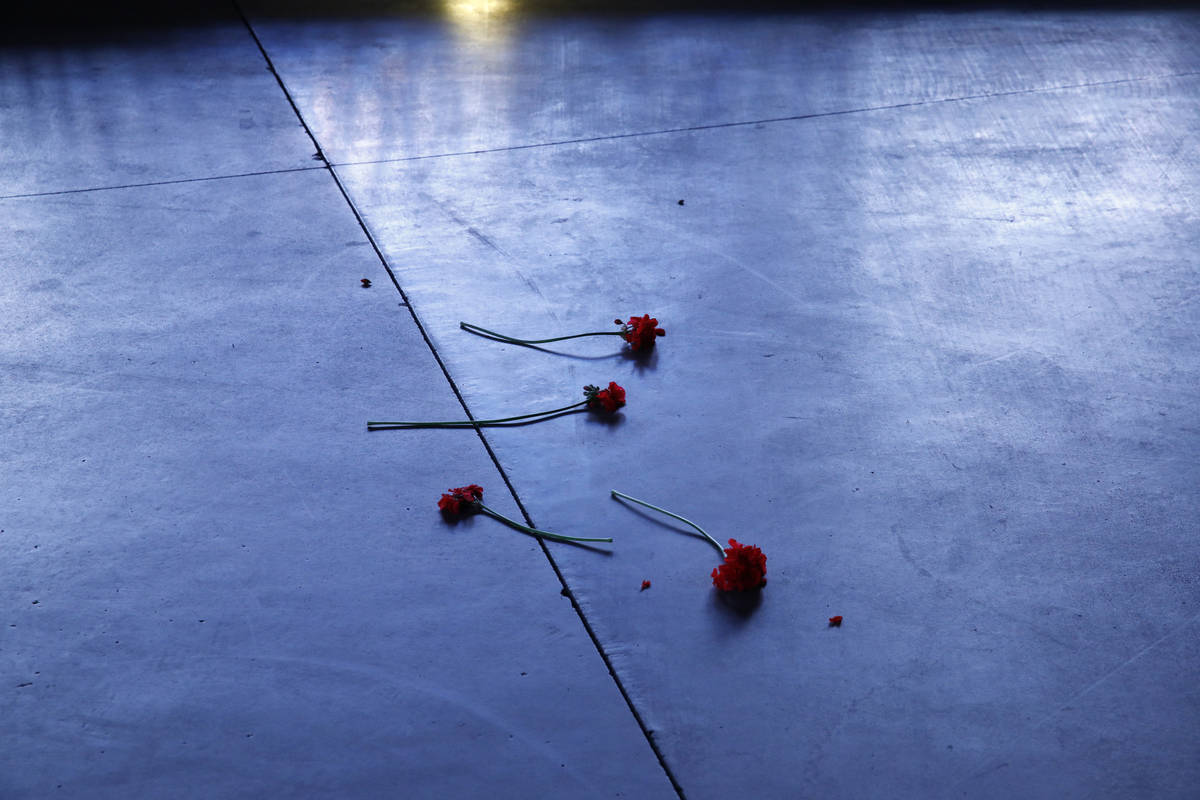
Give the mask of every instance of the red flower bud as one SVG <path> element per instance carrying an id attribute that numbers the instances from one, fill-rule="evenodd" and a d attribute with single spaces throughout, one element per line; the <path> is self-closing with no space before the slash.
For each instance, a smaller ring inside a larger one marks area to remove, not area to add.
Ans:
<path id="1" fill-rule="evenodd" d="M 712 572 L 713 585 L 719 590 L 725 592 L 747 591 L 760 588 L 766 585 L 766 557 L 757 546 L 740 545 L 735 539 L 729 539 L 730 548 L 725 548 L 725 561 Z"/>

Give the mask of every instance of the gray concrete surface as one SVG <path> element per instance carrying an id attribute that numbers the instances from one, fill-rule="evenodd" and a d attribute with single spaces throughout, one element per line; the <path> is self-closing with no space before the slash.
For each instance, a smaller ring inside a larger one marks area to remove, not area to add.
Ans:
<path id="1" fill-rule="evenodd" d="M 1041 11 L 890 9 L 840 15 L 752 6 L 738 13 L 461 2 L 399 11 L 375 4 L 289 10 L 257 1 L 192 24 L 3 49 L 0 249 L 3 447 L 0 666 L 0 797 L 355 797 L 1190 798 L 1199 777 L 1200 515 L 1200 165 L 1200 14 L 1165 10 Z M 682 526 L 608 498 L 611 487 L 648 499 L 767 552 L 769 584 L 750 611 L 721 602 L 708 579 L 717 555 Z M 506 429 L 365 432 L 366 419 L 483 418 L 567 404 L 586 382 L 625 385 L 629 405 L 609 423 L 584 414 Z M 541 544 L 483 518 L 448 527 L 433 510 L 441 490 L 481 482 L 498 510 L 566 534 L 615 537 L 611 548 Z M 612 318 L 651 312 L 668 332 L 649 356 L 630 357 L 611 336 L 531 350 L 465 334 L 459 320 L 530 338 L 611 327 Z"/>

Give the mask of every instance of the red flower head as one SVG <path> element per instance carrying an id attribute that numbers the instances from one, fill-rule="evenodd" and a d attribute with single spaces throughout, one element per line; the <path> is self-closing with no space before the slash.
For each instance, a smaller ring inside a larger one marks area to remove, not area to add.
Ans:
<path id="1" fill-rule="evenodd" d="M 483 492 L 482 487 L 473 484 L 464 487 L 454 488 L 443 494 L 438 502 L 438 507 L 446 517 L 456 517 L 478 511 Z"/>
<path id="2" fill-rule="evenodd" d="M 584 393 L 587 400 L 588 407 L 593 410 L 603 410 L 609 413 L 613 413 L 619 408 L 625 405 L 626 392 L 623 388 L 614 382 L 610 382 L 605 390 L 593 385 L 584 386 Z"/>
<path id="3" fill-rule="evenodd" d="M 619 319 L 614 320 L 615 324 L 622 325 L 621 335 L 629 343 L 632 350 L 650 349 L 654 346 L 656 338 L 665 335 L 665 330 L 657 327 L 658 321 L 647 314 L 640 317 L 631 317 L 626 324 Z"/>
<path id="4" fill-rule="evenodd" d="M 729 539 L 730 547 L 725 549 L 725 561 L 712 572 L 713 585 L 723 592 L 747 591 L 760 588 L 766 585 L 766 557 L 758 547 L 741 545 L 733 539 Z"/>

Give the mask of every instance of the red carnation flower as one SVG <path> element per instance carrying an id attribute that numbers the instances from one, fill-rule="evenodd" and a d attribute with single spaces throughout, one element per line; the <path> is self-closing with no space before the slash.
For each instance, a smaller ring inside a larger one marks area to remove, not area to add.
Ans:
<path id="1" fill-rule="evenodd" d="M 455 517 L 479 511 L 482 506 L 481 501 L 483 490 L 480 486 L 472 484 L 467 486 L 450 489 L 448 493 L 443 493 L 438 502 L 438 507 L 446 516 Z"/>
<path id="2" fill-rule="evenodd" d="M 646 314 L 641 317 L 630 317 L 627 323 L 623 323 L 618 319 L 613 322 L 622 325 L 621 335 L 629 344 L 632 350 L 648 349 L 654 346 L 656 338 L 665 335 L 665 330 L 658 327 L 658 320 Z"/>
<path id="3" fill-rule="evenodd" d="M 724 562 L 711 573 L 714 586 L 722 592 L 743 592 L 759 589 L 766 585 L 766 557 L 758 547 L 741 545 L 734 539 L 729 540 L 730 547 L 723 549 L 719 543 L 700 526 L 684 517 L 650 503 L 630 496 L 614 489 L 611 492 L 612 496 L 630 501 L 664 514 L 688 525 L 702 535 L 705 540 L 725 556 Z"/>
<path id="4" fill-rule="evenodd" d="M 742 545 L 733 539 L 729 539 L 730 547 L 724 549 L 725 561 L 712 572 L 713 583 L 720 591 L 729 592 L 745 591 L 761 588 L 766 585 L 766 557 L 758 547 Z"/>
<path id="5" fill-rule="evenodd" d="M 651 588 L 651 582 L 648 580 L 643 580 L 641 586 L 641 591 L 645 591 L 647 589 Z"/>
<path id="6" fill-rule="evenodd" d="M 840 614 L 829 618 L 829 627 L 840 627 L 842 623 L 843 618 Z"/>
<path id="7" fill-rule="evenodd" d="M 583 388 L 588 407 L 593 410 L 603 410 L 611 414 L 626 404 L 626 394 L 625 389 L 614 382 L 610 382 L 607 389 L 601 389 L 597 386 L 588 385 Z"/>

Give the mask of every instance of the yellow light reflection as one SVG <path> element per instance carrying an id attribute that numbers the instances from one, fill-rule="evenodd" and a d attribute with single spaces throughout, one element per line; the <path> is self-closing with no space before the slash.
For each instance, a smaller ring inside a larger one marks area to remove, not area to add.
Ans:
<path id="1" fill-rule="evenodd" d="M 453 20 L 458 21 L 474 20 L 489 15 L 503 15 L 511 11 L 513 4 L 507 0 L 447 0 L 445 7 L 447 16 Z"/>
<path id="2" fill-rule="evenodd" d="M 457 34 L 471 44 L 493 50 L 504 46 L 512 32 L 511 22 L 518 5 L 514 0 L 445 0 L 443 6 L 444 15 Z"/>

